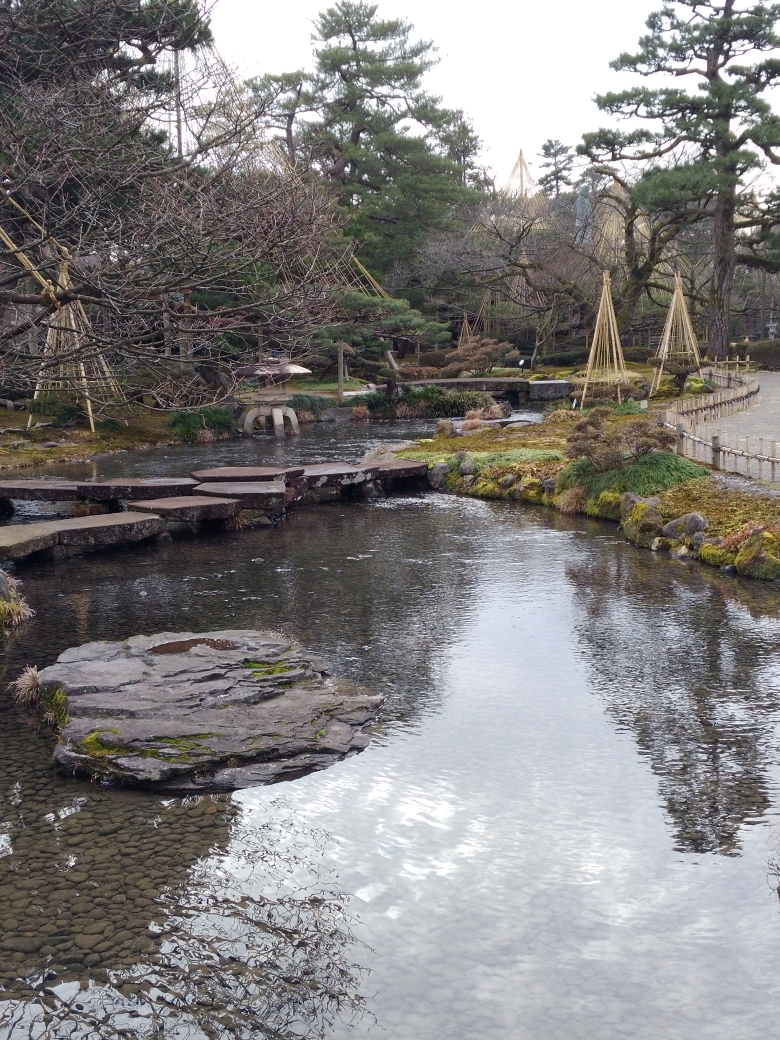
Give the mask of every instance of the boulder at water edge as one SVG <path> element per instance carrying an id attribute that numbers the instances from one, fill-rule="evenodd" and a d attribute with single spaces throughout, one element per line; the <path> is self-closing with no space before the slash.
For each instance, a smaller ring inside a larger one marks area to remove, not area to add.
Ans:
<path id="1" fill-rule="evenodd" d="M 40 695 L 45 699 L 60 690 L 66 699 L 68 719 L 55 752 L 55 762 L 63 773 L 140 786 L 171 790 L 230 789 L 252 786 L 322 768 L 367 746 L 369 737 L 361 729 L 377 715 L 383 699 L 329 678 L 326 666 L 295 643 L 277 634 L 251 630 L 226 630 L 198 634 L 190 632 L 135 636 L 122 642 L 94 642 L 64 651 L 55 664 L 39 672 Z"/>

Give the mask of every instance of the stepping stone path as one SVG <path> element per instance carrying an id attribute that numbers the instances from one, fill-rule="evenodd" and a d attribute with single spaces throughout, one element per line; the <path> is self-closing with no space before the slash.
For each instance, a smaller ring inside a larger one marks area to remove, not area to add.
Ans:
<path id="1" fill-rule="evenodd" d="M 89 512 L 118 508 L 119 501 L 134 502 L 135 513 L 122 512 L 0 527 L 0 561 L 18 559 L 58 546 L 88 549 L 141 540 L 164 532 L 166 520 L 186 524 L 235 520 L 238 528 L 272 524 L 270 517 L 277 516 L 296 503 L 340 499 L 365 486 L 367 494 L 374 490 L 370 483 L 378 478 L 392 485 L 394 481 L 426 476 L 427 463 L 398 459 L 387 459 L 357 464 L 339 462 L 298 466 L 218 467 L 194 471 L 191 478 L 128 478 L 100 481 L 33 480 L 29 479 L 0 481 L 0 513 L 13 512 L 13 500 L 90 502 Z"/>
<path id="2" fill-rule="evenodd" d="M 134 636 L 122 642 L 94 642 L 64 651 L 53 665 L 38 673 L 42 698 L 59 690 L 66 696 L 68 719 L 54 753 L 55 764 L 67 776 L 83 775 L 126 784 L 170 790 L 232 789 L 260 784 L 322 768 L 366 747 L 370 739 L 362 728 L 377 716 L 383 699 L 329 678 L 326 665 L 283 636 L 257 630 L 227 630 L 197 634 L 189 632 Z"/>

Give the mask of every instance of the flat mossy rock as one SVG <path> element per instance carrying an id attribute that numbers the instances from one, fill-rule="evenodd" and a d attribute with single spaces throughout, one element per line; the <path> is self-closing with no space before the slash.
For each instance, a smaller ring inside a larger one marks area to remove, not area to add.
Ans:
<path id="1" fill-rule="evenodd" d="M 744 543 L 740 549 L 734 561 L 737 571 L 741 576 L 758 579 L 769 580 L 780 580 L 780 543 L 776 537 L 769 532 L 759 530 L 752 534 Z"/>
<path id="2" fill-rule="evenodd" d="M 83 775 L 107 781 L 166 790 L 232 789 L 257 785 L 323 768 L 367 746 L 369 737 L 361 729 L 377 715 L 383 698 L 369 695 L 347 683 L 329 680 L 326 666 L 295 643 L 277 634 L 252 630 L 231 630 L 202 633 L 168 633 L 133 637 L 122 642 L 94 642 L 64 651 L 55 664 L 38 673 L 42 698 L 64 694 L 68 719 L 54 754 L 56 765 L 65 775 Z"/>

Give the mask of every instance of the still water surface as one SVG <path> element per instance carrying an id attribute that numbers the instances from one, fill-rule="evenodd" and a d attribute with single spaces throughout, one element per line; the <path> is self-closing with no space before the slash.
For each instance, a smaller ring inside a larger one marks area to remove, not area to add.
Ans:
<path id="1" fill-rule="evenodd" d="M 305 779 L 222 797 L 169 798 L 62 780 L 49 768 L 53 738 L 14 708 L 3 690 L 0 717 L 0 1037 L 387 1037 L 396 1040 L 571 1040 L 577 1038 L 752 1040 L 774 1034 L 780 1005 L 780 911 L 773 868 L 778 840 L 780 665 L 778 587 L 732 580 L 633 548 L 612 527 L 539 509 L 429 495 L 301 510 L 279 528 L 93 555 L 20 571 L 36 619 L 4 640 L 4 678 L 14 677 L 25 663 L 49 664 L 67 645 L 142 632 L 229 627 L 280 627 L 332 661 L 337 671 L 388 697 L 367 752 Z M 418 436 L 424 428 L 398 425 L 389 428 L 319 427 L 291 445 L 262 441 L 95 460 L 95 473 L 185 473 L 197 464 L 291 458 L 356 458 L 378 437 Z M 83 464 L 58 471 L 82 477 L 93 468 Z"/>

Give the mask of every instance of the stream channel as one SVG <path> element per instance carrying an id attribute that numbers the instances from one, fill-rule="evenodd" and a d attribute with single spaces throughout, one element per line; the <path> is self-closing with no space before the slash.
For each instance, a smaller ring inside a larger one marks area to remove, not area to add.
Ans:
<path id="1" fill-rule="evenodd" d="M 19 569 L 35 618 L 3 640 L 2 680 L 13 679 L 28 662 L 47 666 L 68 645 L 158 631 L 247 627 L 281 629 L 331 661 L 336 672 L 388 698 L 368 750 L 321 773 L 228 796 L 170 797 L 61 779 L 51 767 L 54 736 L 13 706 L 3 682 L 0 694 L 0 1038 L 140 1038 L 385 1037 L 389 1040 L 694 1040 L 757 1040 L 775 1034 L 780 1006 L 780 905 L 777 894 L 780 788 L 780 585 L 733 579 L 633 547 L 611 525 L 528 506 L 471 500 L 434 493 L 300 509 L 277 528 L 150 545 Z M 267 438 L 108 457 L 57 468 L 61 476 L 185 475 L 195 466 L 360 457 L 372 442 L 423 435 L 431 426 L 399 423 L 363 427 L 320 425 L 281 445 Z"/>

